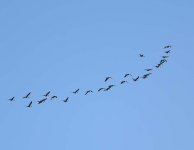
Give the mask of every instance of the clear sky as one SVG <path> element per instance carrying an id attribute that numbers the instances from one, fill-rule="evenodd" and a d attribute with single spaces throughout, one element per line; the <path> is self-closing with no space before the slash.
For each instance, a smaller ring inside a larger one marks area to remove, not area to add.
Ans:
<path id="1" fill-rule="evenodd" d="M 35 0 L 31 1 L 21 0 L 0 0 L 0 7 L 0 92 L 0 150 L 7 150 L 124 150 L 194 150 L 194 126 L 194 70 L 193 65 L 194 43 L 194 0 L 183 1 L 173 0 L 100 0 L 96 1 L 84 0 Z M 154 69 L 153 74 L 146 80 L 141 80 L 135 83 L 130 80 L 128 84 L 122 86 L 117 84 L 122 80 L 124 73 L 131 73 L 136 76 L 145 73 L 144 69 L 152 67 L 158 63 L 164 52 L 163 47 L 169 44 L 173 46 L 168 62 L 158 70 Z M 110 84 L 118 85 L 109 92 L 94 93 L 84 97 L 84 92 L 89 89 L 95 90 Z M 49 90 L 60 98 L 56 100 L 49 101 L 41 105 L 35 103 Z M 33 92 L 29 100 L 22 99 L 28 92 Z M 69 95 L 70 101 L 66 104 L 60 101 Z M 112 76 L 113 80 L 104 83 L 105 76 Z M 71 93 L 79 87 L 81 92 L 76 96 Z M 11 102 L 7 100 L 15 95 L 17 101 Z M 33 107 L 29 109 L 25 107 L 33 100 Z M 142 59 L 137 56 L 142 52 L 146 57 Z"/>

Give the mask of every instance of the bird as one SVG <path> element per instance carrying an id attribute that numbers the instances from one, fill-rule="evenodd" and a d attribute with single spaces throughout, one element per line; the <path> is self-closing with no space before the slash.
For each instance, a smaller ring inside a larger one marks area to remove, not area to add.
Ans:
<path id="1" fill-rule="evenodd" d="M 29 108 L 32 107 L 32 101 L 28 104 L 30 105 L 25 106 Z"/>
<path id="2" fill-rule="evenodd" d="M 15 97 L 13 97 L 8 100 L 13 101 L 14 101 Z"/>
<path id="3" fill-rule="evenodd" d="M 51 92 L 50 91 L 48 92 L 44 95 L 42 96 L 48 97 Z"/>
<path id="4" fill-rule="evenodd" d="M 105 88 L 101 88 L 97 91 L 99 92 L 103 90 L 105 90 Z"/>
<path id="5" fill-rule="evenodd" d="M 113 87 L 116 85 L 109 85 L 108 87 L 112 88 Z"/>
<path id="6" fill-rule="evenodd" d="M 167 54 L 168 54 L 172 51 L 170 50 L 164 52 Z"/>
<path id="7" fill-rule="evenodd" d="M 40 104 L 46 101 L 48 99 L 46 98 L 44 99 L 43 99 L 39 101 L 38 100 L 38 104 Z"/>
<path id="8" fill-rule="evenodd" d="M 173 47 L 170 45 L 168 45 L 163 48 L 165 49 Z"/>
<path id="9" fill-rule="evenodd" d="M 103 91 L 109 91 L 111 88 L 109 86 L 108 88 Z"/>
<path id="10" fill-rule="evenodd" d="M 113 87 L 116 85 L 109 85 L 108 88 L 107 88 L 103 91 L 108 91 Z"/>
<path id="11" fill-rule="evenodd" d="M 28 98 L 29 98 L 29 97 L 31 93 L 30 91 L 26 96 L 23 97 L 23 99 Z"/>
<path id="12" fill-rule="evenodd" d="M 160 62 L 160 64 L 164 64 L 162 63 L 167 62 L 167 60 L 166 59 L 162 59 Z"/>
<path id="13" fill-rule="evenodd" d="M 66 103 L 67 101 L 68 103 L 69 98 L 68 96 L 65 100 L 62 101 Z"/>
<path id="14" fill-rule="evenodd" d="M 144 69 L 149 72 L 150 71 L 152 71 L 152 69 Z"/>
<path id="15" fill-rule="evenodd" d="M 106 82 L 110 79 L 112 79 L 112 77 L 106 77 L 105 82 Z"/>
<path id="16" fill-rule="evenodd" d="M 90 93 L 94 93 L 93 92 L 92 90 L 88 90 L 85 94 L 86 95 Z"/>
<path id="17" fill-rule="evenodd" d="M 160 68 L 161 64 L 158 64 L 154 67 L 159 68 Z"/>
<path id="18" fill-rule="evenodd" d="M 128 83 L 128 81 L 121 81 L 120 85 L 121 84 Z"/>
<path id="19" fill-rule="evenodd" d="M 57 96 L 53 96 L 52 95 L 51 100 L 58 98 Z"/>
<path id="20" fill-rule="evenodd" d="M 76 94 L 80 91 L 79 90 L 78 88 L 75 92 L 72 93 Z"/>
<path id="21" fill-rule="evenodd" d="M 124 78 L 128 77 L 129 76 L 133 76 L 130 74 L 125 74 Z"/>
<path id="22" fill-rule="evenodd" d="M 144 77 L 141 78 L 145 79 L 150 75 L 153 73 L 149 73 L 142 76 Z"/>
<path id="23" fill-rule="evenodd" d="M 146 57 L 142 54 L 139 54 L 140 57 Z"/>
<path id="24" fill-rule="evenodd" d="M 138 75 L 138 77 L 134 79 L 133 77 L 133 81 L 136 81 L 134 82 L 138 81 L 139 77 Z"/>
<path id="25" fill-rule="evenodd" d="M 170 57 L 168 56 L 162 56 L 163 59 Z"/>

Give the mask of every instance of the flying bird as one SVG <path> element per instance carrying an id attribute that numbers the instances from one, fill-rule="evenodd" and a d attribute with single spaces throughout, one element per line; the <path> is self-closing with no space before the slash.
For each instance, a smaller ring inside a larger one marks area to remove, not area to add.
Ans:
<path id="1" fill-rule="evenodd" d="M 85 94 L 86 95 L 90 93 L 94 93 L 93 92 L 92 90 L 88 90 Z"/>
<path id="2" fill-rule="evenodd" d="M 120 85 L 121 84 L 128 83 L 128 81 L 121 81 Z"/>
<path id="3" fill-rule="evenodd" d="M 8 100 L 13 101 L 14 101 L 15 97 L 13 97 Z"/>
<path id="4" fill-rule="evenodd" d="M 103 90 L 105 90 L 105 88 L 101 88 L 97 91 L 99 92 Z"/>
<path id="5" fill-rule="evenodd" d="M 164 64 L 162 63 L 167 62 L 167 60 L 166 59 L 162 59 L 160 62 L 160 64 Z"/>
<path id="6" fill-rule="evenodd" d="M 170 50 L 164 52 L 167 54 L 168 54 L 172 51 Z"/>
<path id="7" fill-rule="evenodd" d="M 163 48 L 166 49 L 173 47 L 172 46 L 168 45 Z"/>
<path id="8" fill-rule="evenodd" d="M 145 69 L 147 72 L 152 71 L 152 69 Z"/>
<path id="9" fill-rule="evenodd" d="M 51 100 L 58 98 L 57 96 L 53 96 L 52 95 Z"/>
<path id="10" fill-rule="evenodd" d="M 67 103 L 69 99 L 69 97 L 68 97 L 64 100 L 62 101 L 66 103 Z"/>
<path id="11" fill-rule="evenodd" d="M 109 85 L 111 86 L 107 86 L 109 87 L 104 90 L 104 91 L 108 91 L 113 87 L 116 85 Z"/>
<path id="12" fill-rule="evenodd" d="M 146 57 L 142 54 L 139 54 L 140 57 Z"/>
<path id="13" fill-rule="evenodd" d="M 168 56 L 162 56 L 163 59 L 170 57 Z"/>
<path id="14" fill-rule="evenodd" d="M 133 77 L 133 81 L 136 81 L 134 82 L 138 81 L 139 77 L 138 75 L 138 77 L 134 79 Z"/>
<path id="15" fill-rule="evenodd" d="M 159 68 L 160 68 L 161 64 L 159 64 L 154 67 Z"/>
<path id="16" fill-rule="evenodd" d="M 48 97 L 51 92 L 50 91 L 48 92 L 44 95 L 42 96 Z"/>
<path id="17" fill-rule="evenodd" d="M 76 94 L 80 91 L 79 90 L 78 88 L 75 92 L 72 93 Z"/>
<path id="18" fill-rule="evenodd" d="M 28 93 L 25 97 L 24 95 L 23 99 L 28 98 L 29 98 L 29 97 L 31 93 L 32 92 Z"/>
<path id="19" fill-rule="evenodd" d="M 125 74 L 124 78 L 128 77 L 129 76 L 133 76 L 130 74 Z"/>
<path id="20" fill-rule="evenodd" d="M 32 108 L 32 100 L 27 107 L 26 105 L 26 107 L 30 108 L 31 106 Z"/>
<path id="21" fill-rule="evenodd" d="M 142 76 L 144 77 L 141 78 L 145 79 L 153 73 L 149 73 Z"/>
<path id="22" fill-rule="evenodd" d="M 46 98 L 44 99 L 43 99 L 39 101 L 38 100 L 38 104 L 40 104 L 46 101 L 48 99 Z"/>
<path id="23" fill-rule="evenodd" d="M 109 85 L 108 87 L 112 88 L 113 87 L 116 85 Z"/>
<path id="24" fill-rule="evenodd" d="M 106 82 L 110 79 L 112 79 L 112 77 L 106 77 L 105 82 Z"/>

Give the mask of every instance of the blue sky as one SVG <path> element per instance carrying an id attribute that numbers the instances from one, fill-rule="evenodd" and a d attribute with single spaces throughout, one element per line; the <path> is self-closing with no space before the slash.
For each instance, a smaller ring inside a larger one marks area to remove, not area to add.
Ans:
<path id="1" fill-rule="evenodd" d="M 193 53 L 194 26 L 193 13 L 194 1 L 189 0 L 185 1 L 150 0 L 126 1 L 103 0 L 94 1 L 84 0 L 80 1 L 42 0 L 27 1 L 21 0 L 0 1 L 0 56 L 1 80 L 0 123 L 0 149 L 9 150 L 51 150 L 55 149 L 60 150 L 119 150 L 165 150 L 193 150 L 194 128 L 194 96 L 193 92 L 194 86 Z M 136 75 L 143 74 L 145 68 L 153 67 L 160 59 L 164 52 L 163 47 L 169 44 L 173 45 L 172 52 L 167 64 L 158 70 L 155 69 L 149 79 L 135 83 L 130 80 L 128 84 L 122 86 L 118 85 L 126 72 Z M 58 100 L 40 105 L 34 104 L 30 110 L 25 107 L 30 100 L 37 101 L 50 89 L 53 95 L 59 95 Z M 84 92 L 89 89 L 96 91 L 99 87 L 107 86 L 109 84 L 117 84 L 110 92 L 95 93 L 84 97 Z M 106 84 L 103 82 L 106 76 L 112 76 L 113 80 Z M 25 101 L 21 97 L 32 91 L 30 99 Z M 71 92 L 80 87 L 80 95 L 74 96 Z M 60 100 L 70 96 L 70 102 L 65 104 Z M 142 59 L 138 58 L 138 53 L 144 53 L 146 57 Z M 16 101 L 10 103 L 7 99 L 16 96 Z"/>

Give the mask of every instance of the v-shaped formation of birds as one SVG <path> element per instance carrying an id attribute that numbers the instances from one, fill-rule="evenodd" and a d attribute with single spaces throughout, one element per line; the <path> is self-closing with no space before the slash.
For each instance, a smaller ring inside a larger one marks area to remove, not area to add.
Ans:
<path id="1" fill-rule="evenodd" d="M 145 79 L 146 79 L 152 74 L 153 68 L 149 68 L 145 69 L 146 73 L 141 77 L 139 76 L 135 77 L 131 74 L 128 74 L 128 73 L 124 75 L 123 80 L 119 83 L 122 85 L 128 83 L 128 80 L 125 80 L 129 77 L 131 77 L 132 81 L 136 82 L 140 80 L 140 78 Z M 159 63 L 155 66 L 153 67 L 158 68 L 159 68 L 165 63 L 167 63 L 167 59 L 169 58 L 169 55 L 171 52 L 170 48 L 171 50 L 172 46 L 170 45 L 168 45 L 163 48 L 166 49 L 166 50 Z M 59 98 L 56 95 L 50 96 L 51 95 L 51 91 L 49 91 L 44 95 L 42 96 L 45 97 L 38 101 L 35 102 L 40 105 L 41 104 L 45 103 L 48 100 L 53 100 Z M 117 85 L 109 85 L 108 87 L 104 88 L 100 88 L 95 92 L 100 92 L 104 91 L 105 92 L 109 91 L 114 87 Z M 27 106 L 25 107 L 30 108 L 32 107 L 34 102 L 32 101 L 31 100 Z M 29 99 L 31 94 L 31 92 L 29 92 L 25 97 L 24 95 L 23 99 Z M 72 94 L 79 94 L 80 89 L 79 88 L 72 92 Z M 108 81 L 113 79 L 110 76 L 105 78 L 104 82 L 108 82 Z M 85 96 L 86 95 L 93 93 L 95 91 L 89 90 L 85 92 Z M 70 97 L 68 97 L 63 100 L 61 100 L 65 103 L 69 102 Z M 17 98 L 13 97 L 8 100 L 10 101 L 15 101 L 16 99 Z M 146 56 L 143 54 L 139 54 L 140 59 L 141 58 L 143 58 Z"/>

